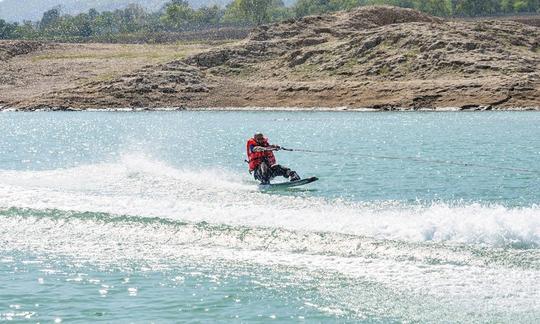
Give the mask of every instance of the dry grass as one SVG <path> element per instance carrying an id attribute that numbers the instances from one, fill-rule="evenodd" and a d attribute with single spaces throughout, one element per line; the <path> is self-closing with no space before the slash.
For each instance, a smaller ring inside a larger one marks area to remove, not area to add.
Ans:
<path id="1" fill-rule="evenodd" d="M 212 47 L 211 45 L 195 43 L 190 44 L 158 45 L 87 45 L 63 46 L 59 49 L 51 50 L 31 57 L 31 62 L 62 60 L 71 60 L 75 61 L 86 60 L 94 61 L 105 60 L 145 60 L 151 63 L 161 63 L 184 58 L 189 55 L 194 54 Z"/>
<path id="2" fill-rule="evenodd" d="M 27 99 L 29 94 L 39 97 L 48 93 L 83 85 L 88 82 L 103 81 L 108 81 L 124 74 L 133 72 L 145 66 L 159 64 L 181 59 L 187 56 L 207 50 L 216 46 L 202 43 L 178 43 L 157 45 L 141 44 L 56 44 L 45 50 L 15 57 L 7 62 L 3 68 L 3 73 L 6 79 L 17 80 L 10 84 L 0 84 L 0 100 L 17 101 Z"/>

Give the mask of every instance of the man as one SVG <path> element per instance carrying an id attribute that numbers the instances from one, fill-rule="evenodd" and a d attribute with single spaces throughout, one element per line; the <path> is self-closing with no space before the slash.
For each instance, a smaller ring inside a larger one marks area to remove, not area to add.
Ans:
<path id="1" fill-rule="evenodd" d="M 296 172 L 291 170 L 276 163 L 276 159 L 273 152 L 281 150 L 281 147 L 277 145 L 270 145 L 262 133 L 255 133 L 254 137 L 248 140 L 247 145 L 247 153 L 250 173 L 254 173 L 254 178 L 264 184 L 269 184 L 271 179 L 278 176 L 282 176 L 288 178 L 292 181 L 300 180 L 300 178 Z"/>

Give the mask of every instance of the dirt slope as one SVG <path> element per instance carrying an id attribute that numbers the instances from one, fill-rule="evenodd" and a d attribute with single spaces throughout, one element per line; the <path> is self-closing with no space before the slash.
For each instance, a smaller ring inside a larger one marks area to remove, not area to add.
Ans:
<path id="1" fill-rule="evenodd" d="M 29 108 L 48 106 L 61 108 L 146 107 L 242 107 L 247 106 L 286 107 L 347 107 L 351 108 L 406 109 L 453 107 L 464 109 L 540 108 L 540 28 L 509 21 L 444 21 L 413 10 L 382 6 L 360 8 L 352 11 L 305 18 L 256 28 L 244 42 L 212 49 L 181 59 L 162 64 L 146 66 L 112 80 L 91 82 L 69 90 L 46 94 L 37 98 L 10 103 L 10 106 Z"/>

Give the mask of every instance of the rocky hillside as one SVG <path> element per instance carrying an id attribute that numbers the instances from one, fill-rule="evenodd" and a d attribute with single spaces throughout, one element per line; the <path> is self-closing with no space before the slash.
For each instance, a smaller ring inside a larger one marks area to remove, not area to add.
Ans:
<path id="1" fill-rule="evenodd" d="M 80 87 L 15 104 L 20 107 L 44 106 L 85 108 L 112 107 L 238 107 L 247 106 L 334 107 L 390 109 L 410 109 L 456 107 L 462 109 L 540 108 L 540 28 L 509 21 L 445 21 L 411 10 L 384 6 L 360 8 L 352 11 L 305 18 L 256 28 L 244 42 L 217 48 L 184 59 L 156 66 L 147 66 L 134 73 L 110 81 L 90 83 Z"/>
<path id="2" fill-rule="evenodd" d="M 16 56 L 20 55 L 24 55 L 52 46 L 50 45 L 46 45 L 42 43 L 38 42 L 28 41 L 2 41 L 0 44 L 0 62 L 8 60 Z"/>

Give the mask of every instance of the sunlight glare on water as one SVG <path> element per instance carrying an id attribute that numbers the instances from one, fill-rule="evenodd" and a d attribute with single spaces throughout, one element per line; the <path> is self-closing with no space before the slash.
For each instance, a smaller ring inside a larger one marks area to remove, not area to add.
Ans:
<path id="1" fill-rule="evenodd" d="M 471 113 L 190 112 L 132 113 L 4 113 L 0 114 L 0 241 L 0 320 L 73 321 L 230 320 L 246 321 L 425 322 L 441 321 L 472 322 L 537 322 L 540 317 L 539 293 L 540 271 L 540 134 L 538 113 L 485 112 Z M 277 145 L 320 152 L 277 152 L 278 160 L 305 176 L 318 176 L 321 180 L 303 188 L 266 192 L 260 190 L 245 168 L 245 141 L 256 131 L 262 131 Z"/>

